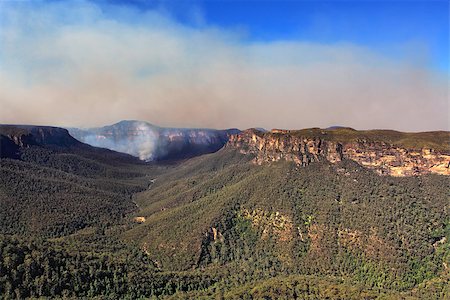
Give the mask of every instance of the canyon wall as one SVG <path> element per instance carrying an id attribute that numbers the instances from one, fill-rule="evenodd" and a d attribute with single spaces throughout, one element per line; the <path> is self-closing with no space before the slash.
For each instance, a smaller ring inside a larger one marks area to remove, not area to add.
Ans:
<path id="1" fill-rule="evenodd" d="M 339 134 L 334 134 L 330 139 L 326 130 L 318 131 L 317 136 L 308 135 L 304 136 L 295 131 L 283 130 L 273 130 L 269 132 L 262 132 L 254 129 L 250 129 L 238 134 L 231 135 L 226 147 L 236 149 L 245 154 L 251 154 L 255 156 L 254 163 L 259 164 L 281 160 L 292 161 L 299 165 L 305 166 L 311 163 L 325 160 L 334 163 L 338 162 L 344 159 L 351 159 L 363 166 L 375 170 L 379 175 L 402 176 L 411 176 L 432 173 L 450 175 L 450 151 L 441 150 L 425 147 L 418 149 L 414 149 L 367 137 L 355 134 L 355 138 L 349 139 L 346 135 L 339 141 Z"/>
<path id="2" fill-rule="evenodd" d="M 238 129 L 218 130 L 211 129 L 169 128 L 160 127 L 141 121 L 123 121 L 109 126 L 87 129 L 83 129 L 69 128 L 70 134 L 82 142 L 97 147 L 105 148 L 135 156 L 144 161 L 181 159 L 188 158 L 208 153 L 215 152 L 223 147 L 228 140 L 229 134 L 238 133 Z"/>
<path id="3" fill-rule="evenodd" d="M 67 130 L 62 128 L 46 126 L 9 125 L 0 125 L 0 158 L 12 158 L 16 159 L 20 157 L 19 153 L 21 148 L 28 148 L 32 146 L 50 146 L 56 148 L 60 148 L 83 147 L 83 144 L 71 136 Z"/>

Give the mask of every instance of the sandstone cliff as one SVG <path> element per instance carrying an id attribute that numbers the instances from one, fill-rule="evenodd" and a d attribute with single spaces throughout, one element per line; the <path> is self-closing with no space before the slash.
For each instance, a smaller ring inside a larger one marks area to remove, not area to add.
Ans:
<path id="1" fill-rule="evenodd" d="M 242 153 L 255 155 L 254 162 L 258 164 L 281 160 L 292 161 L 299 165 L 305 166 L 311 163 L 325 160 L 335 163 L 345 159 L 352 159 L 361 165 L 374 170 L 381 175 L 402 176 L 410 176 L 434 173 L 445 175 L 450 175 L 450 150 L 448 146 L 450 136 L 449 132 L 423 133 L 412 134 L 389 131 L 357 131 L 352 129 L 332 130 L 324 130 L 316 128 L 311 130 L 294 131 L 274 129 L 270 132 L 263 132 L 253 129 L 247 130 L 239 134 L 231 135 L 226 147 L 238 149 Z"/>

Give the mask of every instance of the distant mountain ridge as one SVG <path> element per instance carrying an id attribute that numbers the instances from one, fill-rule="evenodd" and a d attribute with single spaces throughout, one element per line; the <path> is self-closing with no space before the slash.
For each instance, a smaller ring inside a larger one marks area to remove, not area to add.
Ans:
<path id="1" fill-rule="evenodd" d="M 146 161 L 180 159 L 192 157 L 203 154 L 215 152 L 223 147 L 228 141 L 229 135 L 240 133 L 239 129 L 230 129 L 222 130 L 198 128 L 167 128 L 156 126 L 147 122 L 132 120 L 125 120 L 112 125 L 102 127 L 86 129 L 68 128 L 70 134 L 79 140 L 90 145 L 130 154 Z"/>
<path id="2" fill-rule="evenodd" d="M 128 163 L 140 163 L 139 160 L 127 154 L 105 149 L 97 148 L 79 141 L 69 134 L 69 130 L 59 127 L 27 125 L 14 125 L 0 124 L 0 158 L 4 158 L 21 159 L 24 154 L 31 153 L 38 149 L 53 152 L 60 152 L 76 154 L 89 159 L 94 158 L 111 165 L 112 158 L 117 163 L 123 162 Z"/>
<path id="3" fill-rule="evenodd" d="M 28 148 L 32 146 L 44 146 L 67 147 L 82 147 L 82 143 L 71 136 L 66 129 L 56 127 L 46 126 L 20 125 L 0 125 L 0 157 L 19 158 L 19 148 Z"/>

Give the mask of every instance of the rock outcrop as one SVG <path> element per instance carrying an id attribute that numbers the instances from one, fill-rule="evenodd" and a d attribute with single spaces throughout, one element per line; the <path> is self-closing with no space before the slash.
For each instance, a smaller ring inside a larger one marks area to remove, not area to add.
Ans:
<path id="1" fill-rule="evenodd" d="M 445 175 L 450 175 L 450 149 L 446 148 L 448 141 L 442 141 L 442 146 L 438 150 L 427 146 L 427 141 L 419 140 L 424 136 L 417 133 L 418 145 L 426 145 L 422 147 L 408 147 L 403 145 L 401 133 L 395 132 L 396 143 L 390 142 L 394 139 L 390 135 L 387 142 L 383 138 L 382 131 L 364 132 L 359 132 L 352 129 L 351 136 L 330 130 L 315 129 L 303 131 L 293 131 L 276 129 L 266 133 L 253 129 L 249 129 L 239 134 L 231 135 L 226 147 L 238 149 L 241 153 L 254 155 L 256 164 L 281 160 L 292 161 L 299 165 L 305 166 L 311 163 L 325 160 L 334 163 L 347 159 L 353 160 L 363 166 L 374 170 L 381 175 L 400 176 L 410 176 L 434 173 Z M 406 134 L 409 142 L 415 138 L 414 134 Z M 440 136 L 446 136 L 450 137 L 450 133 L 444 134 L 440 132 Z M 432 133 L 427 133 L 427 136 L 432 136 Z"/>
<path id="2" fill-rule="evenodd" d="M 15 158 L 19 158 L 19 150 L 22 148 L 28 148 L 32 146 L 49 146 L 59 148 L 81 147 L 82 143 L 72 137 L 66 129 L 56 127 L 44 126 L 14 125 L 0 125 L 0 157 Z"/>

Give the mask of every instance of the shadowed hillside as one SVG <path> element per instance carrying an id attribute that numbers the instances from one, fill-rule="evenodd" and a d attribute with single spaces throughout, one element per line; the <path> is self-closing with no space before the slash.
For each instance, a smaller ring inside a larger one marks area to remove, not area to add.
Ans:
<path id="1" fill-rule="evenodd" d="M 94 224 L 114 223 L 123 218 L 126 213 L 136 209 L 130 198 L 132 194 L 145 188 L 148 183 L 143 172 L 144 165 L 137 159 L 131 156 L 105 149 L 96 148 L 79 142 L 68 134 L 67 130 L 53 127 L 1 125 L 0 130 L 2 159 L 0 161 L 0 175 L 1 233 L 30 235 L 61 236 Z"/>

